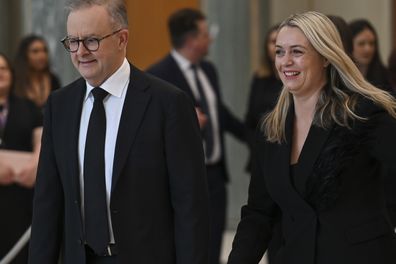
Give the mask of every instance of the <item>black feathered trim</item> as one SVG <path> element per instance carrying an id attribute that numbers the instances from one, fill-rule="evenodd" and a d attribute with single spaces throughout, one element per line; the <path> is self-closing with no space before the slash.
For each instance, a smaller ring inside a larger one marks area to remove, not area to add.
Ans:
<path id="1" fill-rule="evenodd" d="M 314 165 L 312 173 L 308 179 L 307 184 L 307 200 L 316 211 L 322 211 L 331 207 L 336 201 L 339 195 L 340 187 L 342 183 L 339 176 L 346 167 L 357 154 L 364 149 L 364 147 L 370 140 L 369 135 L 370 135 L 369 131 L 373 126 L 367 122 L 355 121 L 356 124 L 350 129 L 338 126 L 335 125 L 326 143 L 324 148 L 321 152 Z"/>

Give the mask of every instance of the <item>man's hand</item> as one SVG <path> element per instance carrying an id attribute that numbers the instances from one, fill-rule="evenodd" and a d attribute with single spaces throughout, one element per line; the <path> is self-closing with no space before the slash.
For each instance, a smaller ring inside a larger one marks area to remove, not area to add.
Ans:
<path id="1" fill-rule="evenodd" d="M 208 120 L 207 115 L 203 113 L 199 107 L 195 107 L 196 112 L 200 128 L 203 129 L 205 126 Z"/>

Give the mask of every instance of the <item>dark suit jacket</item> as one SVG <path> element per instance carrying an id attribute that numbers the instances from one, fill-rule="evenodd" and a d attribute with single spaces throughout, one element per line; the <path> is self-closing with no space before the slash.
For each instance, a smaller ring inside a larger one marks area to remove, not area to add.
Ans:
<path id="1" fill-rule="evenodd" d="M 376 263 L 387 264 L 396 263 L 396 237 L 391 224 L 386 206 L 381 169 L 386 166 L 392 169 L 394 176 L 396 171 L 394 152 L 395 145 L 396 121 L 383 110 L 370 103 L 360 103 L 357 111 L 358 115 L 370 118 L 366 122 L 355 121 L 352 130 L 335 125 L 330 129 L 325 130 L 316 126 L 311 127 L 299 158 L 294 185 L 291 180 L 289 168 L 293 121 L 294 117 L 293 111 L 289 112 L 286 128 L 286 143 L 279 144 L 266 142 L 263 135 L 259 135 L 257 154 L 249 191 L 248 204 L 242 208 L 242 216 L 229 258 L 229 264 L 243 264 L 258 263 L 268 245 L 276 216 L 281 215 L 283 242 L 272 262 L 276 264 L 323 264 Z"/>
<path id="2" fill-rule="evenodd" d="M 198 124 L 193 106 L 185 94 L 172 86 L 156 78 L 150 77 L 131 66 L 131 75 L 119 127 L 115 151 L 110 208 L 115 239 L 119 250 L 118 258 L 120 263 L 153 264 L 163 263 L 168 264 L 206 264 L 208 260 L 207 244 L 208 240 L 208 196 L 203 152 Z M 74 264 L 85 263 L 85 253 L 83 239 L 83 226 L 81 217 L 78 154 L 78 143 L 79 127 L 82 104 L 86 89 L 85 81 L 80 79 L 53 93 L 49 98 L 45 112 L 43 139 L 35 193 L 30 254 L 30 263 L 56 263 L 60 247 L 64 248 L 64 263 Z"/>
<path id="3" fill-rule="evenodd" d="M 210 82 L 213 88 L 217 98 L 217 111 L 219 116 L 220 140 L 221 148 L 223 156 L 221 162 L 224 168 L 224 174 L 228 178 L 228 173 L 226 172 L 224 138 L 224 132 L 227 131 L 233 134 L 237 138 L 242 141 L 246 141 L 246 130 L 242 123 L 238 119 L 234 117 L 222 101 L 217 74 L 214 65 L 207 61 L 200 62 L 200 68 L 204 71 Z M 188 94 L 195 105 L 197 105 L 192 91 L 185 77 L 174 58 L 170 54 L 151 67 L 146 71 L 176 86 Z"/>

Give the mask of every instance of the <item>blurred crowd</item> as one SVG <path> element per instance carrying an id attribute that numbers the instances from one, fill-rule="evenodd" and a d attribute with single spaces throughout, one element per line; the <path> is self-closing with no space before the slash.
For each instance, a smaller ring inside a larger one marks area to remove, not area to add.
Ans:
<path id="1" fill-rule="evenodd" d="M 12 61 L 10 54 L 0 53 L 0 151 L 4 158 L 8 156 L 30 154 L 23 164 L 17 164 L 11 159 L 0 159 L 0 210 L 3 214 L 0 218 L 0 224 L 2 228 L 0 242 L 0 259 L 7 253 L 31 224 L 32 214 L 32 200 L 41 141 L 43 113 L 43 108 L 50 93 L 61 87 L 59 79 L 51 69 L 48 46 L 43 36 L 30 35 L 21 39 L 17 52 Z M 246 84 L 246 89 L 250 89 L 246 110 L 245 121 L 237 120 L 225 106 L 221 105 L 218 110 L 220 118 L 226 116 L 228 127 L 221 127 L 223 123 L 216 128 L 221 131 L 227 130 L 235 135 L 240 140 L 247 143 L 249 149 L 254 149 L 252 137 L 265 114 L 271 111 L 276 104 L 283 85 L 279 77 L 274 63 L 276 50 L 275 46 L 279 25 L 274 25 L 268 29 L 262 47 L 260 68 L 255 71 L 250 84 Z M 339 16 L 329 16 L 337 28 L 341 36 L 344 48 L 366 80 L 375 86 L 393 94 L 396 89 L 396 49 L 392 52 L 387 61 L 387 67 L 382 61 L 379 49 L 379 41 L 375 28 L 367 19 L 356 19 L 348 23 Z M 213 241 L 214 253 L 213 264 L 218 260 L 222 234 L 225 226 L 226 192 L 224 187 L 228 180 L 225 169 L 219 179 L 221 188 L 213 191 L 217 195 L 221 192 L 220 197 L 213 197 L 210 204 L 215 205 L 217 201 L 222 200 L 221 205 L 217 205 L 212 208 L 212 215 L 220 214 L 217 233 L 217 240 Z M 210 114 L 205 112 L 205 107 L 202 102 L 196 105 L 198 119 L 202 128 L 210 119 Z M 171 53 L 175 59 L 180 55 L 190 56 L 193 63 L 195 55 L 188 53 L 195 45 L 182 47 L 177 43 L 173 43 L 180 54 Z M 212 164 L 217 164 L 224 159 L 214 155 L 206 159 L 208 172 L 219 170 Z M 206 73 L 205 65 L 201 62 L 201 68 L 191 70 L 191 79 L 194 83 L 193 76 L 206 74 L 211 78 L 211 68 Z M 161 72 L 160 65 L 155 65 L 147 71 L 166 79 L 172 73 Z M 27 263 L 27 246 L 25 248 L 12 263 Z M 210 40 L 206 39 L 205 47 L 197 56 L 196 63 L 200 62 L 207 53 Z M 224 152 L 222 136 L 218 139 L 219 143 L 219 153 Z M 249 157 L 246 164 L 246 171 L 251 171 L 251 162 Z M 178 25 L 173 25 L 176 33 Z M 184 84 L 175 83 L 181 88 Z M 215 159 L 211 164 L 210 158 Z M 393 215 L 394 225 L 396 219 Z M 194 84 L 199 88 L 200 84 Z"/>

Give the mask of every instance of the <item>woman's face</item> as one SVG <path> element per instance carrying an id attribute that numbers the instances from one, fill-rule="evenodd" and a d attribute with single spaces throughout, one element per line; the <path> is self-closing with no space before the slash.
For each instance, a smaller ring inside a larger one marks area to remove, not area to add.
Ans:
<path id="1" fill-rule="evenodd" d="M 47 48 L 44 42 L 40 40 L 34 40 L 30 45 L 28 49 L 27 55 L 29 64 L 31 69 L 35 71 L 42 71 L 46 69 L 48 65 L 48 53 Z"/>
<path id="2" fill-rule="evenodd" d="M 269 35 L 267 45 L 267 50 L 269 57 L 273 63 L 275 61 L 275 57 L 276 43 L 276 39 L 278 34 L 277 30 L 273 30 Z"/>
<path id="3" fill-rule="evenodd" d="M 356 63 L 364 66 L 368 66 L 372 60 L 374 56 L 376 49 L 376 41 L 374 33 L 369 29 L 366 28 L 355 36 L 353 40 L 353 52 L 352 54 L 354 59 Z"/>
<path id="4" fill-rule="evenodd" d="M 276 52 L 275 65 L 279 75 L 285 87 L 295 96 L 309 96 L 315 93 L 323 87 L 326 82 L 326 70 L 327 62 L 313 47 L 300 29 L 296 27 L 291 27 L 285 26 L 279 30 L 276 42 Z"/>
<path id="5" fill-rule="evenodd" d="M 4 57 L 0 56 L 0 97 L 8 96 L 8 94 L 10 90 L 12 78 L 12 74 L 8 64 Z"/>

